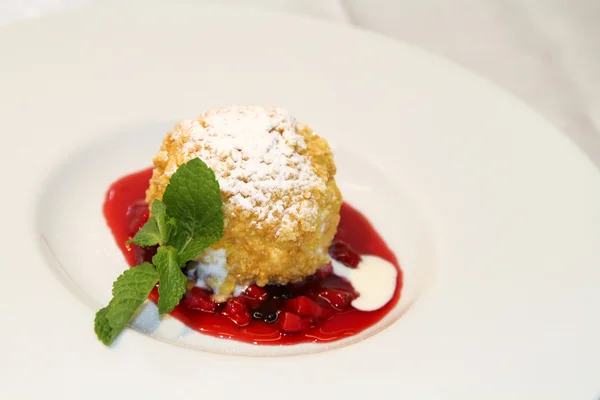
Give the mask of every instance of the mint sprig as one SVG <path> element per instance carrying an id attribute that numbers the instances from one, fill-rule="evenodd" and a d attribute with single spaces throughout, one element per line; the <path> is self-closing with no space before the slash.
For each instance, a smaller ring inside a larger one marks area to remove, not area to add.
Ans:
<path id="1" fill-rule="evenodd" d="M 152 202 L 151 217 L 129 242 L 142 247 L 159 245 L 151 263 L 145 262 L 126 271 L 118 278 L 113 287 L 113 298 L 106 307 L 98 311 L 95 318 L 94 328 L 97 336 L 106 345 L 110 345 L 122 331 L 157 283 L 159 292 L 158 309 L 160 314 L 168 313 L 178 305 L 186 289 L 186 278 L 181 269 L 189 261 L 195 258 L 223 236 L 224 226 L 220 188 L 213 171 L 201 160 L 196 158 L 180 166 L 172 176 L 165 190 L 162 201 L 157 199 Z"/>

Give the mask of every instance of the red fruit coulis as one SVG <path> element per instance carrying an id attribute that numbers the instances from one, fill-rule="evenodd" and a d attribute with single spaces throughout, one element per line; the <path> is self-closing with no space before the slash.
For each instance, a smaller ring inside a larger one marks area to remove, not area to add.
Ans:
<path id="1" fill-rule="evenodd" d="M 396 289 L 393 298 L 383 307 L 374 311 L 360 311 L 351 306 L 350 302 L 358 296 L 348 281 L 331 273 L 331 265 L 325 266 L 315 274 L 299 284 L 279 285 L 268 285 L 263 288 L 252 286 L 241 296 L 218 305 L 210 301 L 210 292 L 199 288 L 189 289 L 181 302 L 170 314 L 191 328 L 208 335 L 262 345 L 285 345 L 312 342 L 331 342 L 355 335 L 380 321 L 399 301 L 402 285 L 402 274 L 396 257 L 365 217 L 345 202 L 341 209 L 341 219 L 336 236 L 330 250 L 330 255 L 351 267 L 355 265 L 361 254 L 378 256 L 392 263 L 398 270 Z M 148 208 L 144 200 L 152 173 L 152 167 L 126 176 L 113 183 L 107 193 L 104 205 L 104 215 L 118 245 L 130 266 L 134 266 L 144 261 L 150 261 L 156 249 L 143 249 L 126 243 L 148 219 Z M 156 287 L 149 296 L 152 301 L 157 302 L 158 292 Z"/>

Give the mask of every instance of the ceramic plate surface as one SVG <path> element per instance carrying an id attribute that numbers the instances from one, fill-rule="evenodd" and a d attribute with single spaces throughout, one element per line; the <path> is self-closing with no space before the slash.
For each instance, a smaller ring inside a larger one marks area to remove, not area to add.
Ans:
<path id="1" fill-rule="evenodd" d="M 46 397 L 99 399 L 232 398 L 356 398 L 592 399 L 600 393 L 600 289 L 600 173 L 570 141 L 517 99 L 472 74 L 410 46 L 349 27 L 283 14 L 195 4 L 188 2 L 136 1 L 104 4 L 0 28 L 0 133 L 2 196 L 0 307 L 2 311 L 0 397 L 13 399 Z M 109 300 L 113 279 L 127 267 L 102 217 L 102 204 L 107 186 L 119 177 L 150 166 L 165 133 L 181 120 L 194 117 L 204 110 L 237 103 L 284 107 L 328 140 L 335 152 L 339 184 L 345 199 L 368 216 L 398 257 L 406 277 L 401 302 L 381 323 L 362 334 L 342 342 L 285 347 L 262 347 L 203 336 L 168 318 L 160 321 L 151 303 L 110 349 L 98 343 L 93 330 L 94 312 Z"/>

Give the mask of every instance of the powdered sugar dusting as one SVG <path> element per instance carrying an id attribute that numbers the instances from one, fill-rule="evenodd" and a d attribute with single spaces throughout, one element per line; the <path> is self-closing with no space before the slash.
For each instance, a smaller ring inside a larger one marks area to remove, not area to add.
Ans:
<path id="1" fill-rule="evenodd" d="M 316 175 L 310 161 L 302 154 L 306 147 L 304 137 L 298 133 L 300 127 L 292 116 L 285 109 L 248 106 L 234 106 L 227 108 L 207 111 L 196 120 L 182 121 L 181 130 L 174 130 L 171 134 L 171 140 L 179 140 L 182 130 L 188 132 L 190 137 L 183 147 L 183 157 L 187 160 L 198 157 L 202 159 L 215 173 L 225 198 L 225 205 L 230 211 L 241 210 L 255 215 L 255 226 L 260 229 L 262 223 L 271 224 L 275 221 L 279 221 L 281 233 L 292 229 L 303 222 L 313 222 L 317 217 L 318 207 L 313 195 L 314 191 L 321 192 L 326 190 L 326 183 Z M 175 170 L 165 172 L 169 177 Z"/>

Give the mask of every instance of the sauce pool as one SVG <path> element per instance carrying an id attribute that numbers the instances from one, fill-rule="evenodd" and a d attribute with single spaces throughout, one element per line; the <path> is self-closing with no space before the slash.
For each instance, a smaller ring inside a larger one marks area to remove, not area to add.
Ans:
<path id="1" fill-rule="evenodd" d="M 365 217 L 345 202 L 340 209 L 341 219 L 334 242 L 338 241 L 350 246 L 357 254 L 377 256 L 393 264 L 398 271 L 394 295 L 388 303 L 375 311 L 360 311 L 351 306 L 337 307 L 333 303 L 324 301 L 318 293 L 330 292 L 356 294 L 348 281 L 335 275 L 317 275 L 307 278 L 303 283 L 280 286 L 265 286 L 268 300 L 258 308 L 249 310 L 253 316 L 262 315 L 264 307 L 283 312 L 285 300 L 301 296 L 306 296 L 311 298 L 327 311 L 327 316 L 312 322 L 312 327 L 296 333 L 283 333 L 276 320 L 267 322 L 257 317 L 252 318 L 245 326 L 238 326 L 231 318 L 224 314 L 226 304 L 218 304 L 213 312 L 201 311 L 190 306 L 191 302 L 184 297 L 180 303 L 170 314 L 191 328 L 208 335 L 262 345 L 284 345 L 312 342 L 331 342 L 355 335 L 380 321 L 386 314 L 392 310 L 399 300 L 402 287 L 402 273 L 395 255 Z M 103 209 L 107 223 L 118 245 L 130 266 L 134 266 L 144 261 L 149 261 L 154 253 L 154 249 L 142 249 L 134 245 L 128 247 L 126 243 L 148 219 L 148 208 L 144 200 L 152 173 L 152 167 L 123 177 L 112 184 L 107 193 Z M 155 303 L 159 297 L 156 287 L 148 297 Z"/>

